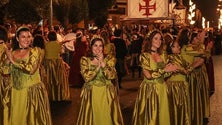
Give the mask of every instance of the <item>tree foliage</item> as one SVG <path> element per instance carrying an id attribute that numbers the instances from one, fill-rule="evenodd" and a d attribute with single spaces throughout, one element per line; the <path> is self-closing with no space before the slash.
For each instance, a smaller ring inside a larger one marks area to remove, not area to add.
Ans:
<path id="1" fill-rule="evenodd" d="M 96 25 L 100 27 L 104 27 L 102 26 L 106 23 L 108 16 L 108 9 L 114 4 L 115 0 L 89 0 L 89 19 L 94 20 Z"/>
<path id="2" fill-rule="evenodd" d="M 86 18 L 88 14 L 88 4 L 86 0 L 74 0 L 76 1 L 70 0 L 65 0 L 67 1 L 61 0 L 56 0 L 58 1 L 54 2 L 53 7 L 55 9 L 53 9 L 55 16 L 61 23 L 61 24 L 66 25 L 70 23 L 72 24 L 77 23 Z"/>
<path id="3" fill-rule="evenodd" d="M 7 18 L 15 20 L 16 22 L 22 24 L 26 24 L 34 22 L 38 22 L 41 18 L 35 9 L 30 2 L 30 0 L 10 0 L 9 4 L 7 6 Z"/>
<path id="4" fill-rule="evenodd" d="M 50 2 L 49 0 L 29 0 L 30 2 L 30 3 L 37 12 L 41 18 L 48 18 L 49 14 L 49 10 Z"/>
<path id="5" fill-rule="evenodd" d="M 62 25 L 74 24 L 79 22 L 82 20 L 94 20 L 97 26 L 101 27 L 106 23 L 108 14 L 108 8 L 110 8 L 113 4 L 115 0 L 53 0 L 53 13 L 54 18 L 58 20 Z M 37 22 L 42 18 L 46 19 L 49 18 L 49 12 L 50 0 L 1 0 L 0 5 L 2 5 L 3 1 L 9 1 L 6 7 L 5 15 L 2 15 L 7 17 L 7 19 L 12 19 L 16 21 L 16 23 L 24 24 Z"/>
<path id="6" fill-rule="evenodd" d="M 9 1 L 7 0 L 0 0 L 0 25 L 3 25 L 4 24 L 4 20 L 3 22 L 5 16 L 6 10 L 7 9 L 5 9 L 7 4 L 8 4 Z"/>

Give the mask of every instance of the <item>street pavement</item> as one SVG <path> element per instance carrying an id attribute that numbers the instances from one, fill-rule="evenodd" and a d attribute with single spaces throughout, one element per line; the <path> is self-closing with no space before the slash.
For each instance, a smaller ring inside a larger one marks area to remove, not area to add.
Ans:
<path id="1" fill-rule="evenodd" d="M 80 106 L 80 95 L 81 89 L 79 88 L 70 88 L 71 94 L 71 102 L 51 102 L 51 109 L 52 115 L 53 125 L 75 125 L 75 123 L 77 119 Z M 137 94 L 138 88 L 142 80 L 142 78 L 138 78 L 137 74 L 133 79 L 130 74 L 123 78 L 123 82 L 122 84 L 123 88 L 119 90 L 119 99 L 125 124 L 126 125 L 130 125 L 133 110 L 135 101 Z M 222 125 L 222 118 L 220 118 L 222 115 L 222 76 L 221 78 L 222 72 L 222 66 L 221 64 L 222 60 L 222 56 L 213 56 L 215 75 L 215 92 L 211 97 L 211 105 L 210 103 L 211 116 L 209 119 L 209 123 L 206 125 Z"/>

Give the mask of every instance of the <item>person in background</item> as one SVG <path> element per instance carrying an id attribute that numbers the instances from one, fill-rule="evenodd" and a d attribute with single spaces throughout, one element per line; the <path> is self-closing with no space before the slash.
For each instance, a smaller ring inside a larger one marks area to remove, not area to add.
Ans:
<path id="1" fill-rule="evenodd" d="M 145 38 L 144 44 L 143 51 L 140 56 L 139 60 L 143 71 L 144 77 L 144 78 L 139 88 L 139 89 L 136 100 L 132 119 L 132 125 L 170 125 L 170 117 L 167 93 L 167 86 L 165 80 L 166 77 L 170 76 L 171 72 L 176 72 L 178 68 L 177 65 L 172 64 L 167 62 L 167 57 L 166 52 L 163 51 L 163 47 L 164 45 L 163 40 L 163 36 L 161 32 L 161 31 L 154 29 L 156 30 L 152 30 L 147 34 L 147 38 Z"/>
<path id="2" fill-rule="evenodd" d="M 86 36 L 83 35 L 82 31 L 78 30 L 76 34 L 75 50 L 72 57 L 72 62 L 70 66 L 69 77 L 68 76 L 69 80 L 69 83 L 71 87 L 77 87 L 81 88 L 83 86 L 84 82 L 84 81 L 80 72 L 80 60 L 82 56 L 85 56 L 88 50 L 88 41 L 86 37 Z"/>
<path id="3" fill-rule="evenodd" d="M 61 48 L 62 46 L 61 51 L 61 56 L 64 61 L 66 61 L 66 58 L 67 56 L 65 52 L 65 47 L 63 43 L 64 37 L 63 33 L 61 32 L 63 32 L 63 28 L 59 25 L 56 25 L 53 27 L 55 32 L 56 32 L 57 42 L 58 42 L 62 45 Z"/>
<path id="4" fill-rule="evenodd" d="M 104 54 L 108 55 L 112 55 L 115 56 L 116 55 L 115 52 L 115 45 L 114 44 L 110 42 L 110 37 L 108 31 L 104 30 L 102 30 L 100 34 L 100 35 L 104 40 L 105 43 L 104 48 Z"/>
<path id="5" fill-rule="evenodd" d="M 181 54 L 182 58 L 186 60 L 193 69 L 186 77 L 189 85 L 190 101 L 191 123 L 191 125 L 203 125 L 203 109 L 202 94 L 201 89 L 203 85 L 203 82 L 201 78 L 203 78 L 203 75 L 199 76 L 201 74 L 201 66 L 204 62 L 204 59 L 200 56 L 204 55 L 204 51 L 202 47 L 204 47 L 202 45 L 200 46 L 198 38 L 198 33 L 196 32 L 190 32 L 188 28 L 184 28 L 180 30 L 178 35 L 176 39 L 181 47 Z M 197 44 L 199 44 L 199 45 L 194 45 L 194 43 Z"/>
<path id="6" fill-rule="evenodd" d="M 10 69 L 12 84 L 11 96 L 10 107 L 9 112 L 10 110 L 9 125 L 29 125 L 33 124 L 44 125 L 52 125 L 50 107 L 47 92 L 45 86 L 41 80 L 39 71 L 39 67 L 41 63 L 41 56 L 39 48 L 35 47 L 31 49 L 30 45 L 32 42 L 32 36 L 29 28 L 25 27 L 19 27 L 16 32 L 16 42 L 18 42 L 18 46 L 14 46 L 13 50 L 7 50 L 8 63 L 10 64 L 11 69 Z"/>
<path id="7" fill-rule="evenodd" d="M 115 51 L 116 53 L 115 49 L 115 45 L 114 44 L 110 42 L 110 38 L 109 34 L 107 30 L 102 30 L 100 34 L 100 35 L 104 40 L 104 54 L 107 55 L 111 55 L 115 57 L 116 56 Z M 117 89 L 117 95 L 119 92 L 119 87 L 118 78 L 116 74 L 116 78 L 112 80 L 112 82 L 115 86 Z"/>
<path id="8" fill-rule="evenodd" d="M 47 82 L 47 77 L 46 72 L 44 67 L 43 62 L 45 55 L 45 41 L 43 36 L 39 34 L 36 34 L 34 37 L 33 41 L 33 45 L 31 46 L 35 47 L 39 47 L 40 51 L 40 53 L 41 59 L 40 57 L 41 62 L 40 60 L 41 64 L 39 69 L 40 71 L 40 76 L 43 83 L 46 84 Z M 48 91 L 48 88 L 47 89 Z"/>
<path id="9" fill-rule="evenodd" d="M 213 33 L 210 31 L 209 30 L 207 34 L 209 34 L 204 37 L 206 37 L 204 42 L 206 50 L 210 51 L 209 52 L 209 56 L 210 57 L 206 58 L 205 63 L 207 71 L 207 73 L 209 80 L 209 87 L 210 91 L 209 89 L 210 93 L 208 94 L 212 95 L 215 91 L 215 81 L 214 76 L 215 78 L 214 71 L 214 67 L 212 55 L 213 55 L 213 49 L 215 45 L 214 44 Z"/>
<path id="10" fill-rule="evenodd" d="M 116 78 L 116 73 L 115 66 L 116 60 L 114 56 L 112 55 L 106 55 L 103 53 L 104 47 L 104 39 L 99 36 L 93 36 L 93 37 L 90 42 L 90 48 L 89 52 L 87 56 L 83 56 L 80 61 L 81 73 L 85 81 L 84 85 L 81 92 L 81 105 L 76 125 L 105 125 L 103 124 L 110 125 L 122 125 L 124 124 L 117 94 L 116 89 L 113 84 L 111 80 Z"/>
<path id="11" fill-rule="evenodd" d="M 118 80 L 119 88 L 122 88 L 121 84 L 122 80 L 122 78 L 126 75 L 125 62 L 125 58 L 127 54 L 128 50 L 127 52 L 127 48 L 125 42 L 121 37 L 122 33 L 122 30 L 118 29 L 117 28 L 114 32 L 114 37 L 111 41 L 111 44 L 112 42 L 115 46 L 116 60 L 117 58 L 116 67 Z"/>
<path id="12" fill-rule="evenodd" d="M 50 101 L 70 101 L 70 92 L 68 80 L 68 75 L 66 69 L 66 64 L 61 57 L 61 52 L 62 46 L 57 40 L 56 32 L 52 31 L 50 31 L 48 35 L 48 37 L 49 41 L 45 44 L 45 58 L 43 63 L 47 76 L 47 80 L 46 84 Z"/>
<path id="13" fill-rule="evenodd" d="M 214 40 L 215 48 L 215 55 L 220 55 L 221 53 L 221 49 L 222 49 L 221 45 L 222 39 L 222 35 L 221 30 L 217 29 L 214 31 L 214 36 L 215 36 Z"/>
<path id="14" fill-rule="evenodd" d="M 2 26 L 0 26 L 0 125 L 6 125 L 10 124 L 8 123 L 9 121 L 8 120 L 10 112 L 9 111 L 10 105 L 10 101 L 11 87 L 9 65 L 7 65 L 7 60 L 6 49 L 8 49 L 7 45 L 6 44 L 8 41 L 8 33 L 6 28 Z"/>
<path id="15" fill-rule="evenodd" d="M 203 119 L 199 119 L 203 121 L 203 123 L 207 123 L 210 116 L 210 104 L 209 87 L 209 81 L 207 73 L 207 71 L 205 63 L 204 63 L 207 58 L 210 57 L 210 52 L 208 48 L 206 50 L 204 43 L 205 38 L 206 34 L 206 31 L 202 29 L 201 29 L 197 32 L 197 36 L 193 38 L 191 34 L 191 38 L 190 42 L 192 45 L 193 50 L 199 53 L 200 53 L 200 55 L 194 57 L 195 62 L 198 61 L 200 62 L 198 67 L 195 68 L 193 72 L 196 74 L 196 85 L 197 85 L 194 91 L 199 91 L 200 97 L 199 95 L 201 102 L 198 104 L 202 106 L 200 112 L 202 112 Z M 202 117 L 198 117 L 197 115 L 197 119 Z M 198 125 L 198 123 L 194 123 L 192 124 L 196 124 Z M 196 34 L 196 32 L 193 33 Z M 196 105 L 199 103 L 195 104 Z"/>
<path id="16" fill-rule="evenodd" d="M 65 55 L 63 59 L 70 67 L 71 63 L 72 56 L 75 50 L 75 47 L 74 47 L 76 40 L 76 33 L 74 32 L 70 33 L 69 33 L 64 36 L 64 41 L 63 39 L 64 44 L 63 47 L 64 45 Z"/>
<path id="17" fill-rule="evenodd" d="M 141 53 L 142 49 L 143 39 L 140 35 L 139 37 L 139 34 L 135 33 L 132 37 L 132 41 L 130 45 L 130 49 L 129 52 L 131 56 L 130 67 L 130 68 L 132 72 L 132 78 L 136 77 L 135 76 L 135 70 L 139 71 L 138 72 L 138 76 L 140 79 L 142 70 L 139 64 L 139 57 Z"/>

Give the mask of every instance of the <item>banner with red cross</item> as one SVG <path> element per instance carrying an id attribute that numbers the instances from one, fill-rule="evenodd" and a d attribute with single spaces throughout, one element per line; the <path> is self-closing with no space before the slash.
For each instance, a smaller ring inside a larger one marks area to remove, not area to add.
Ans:
<path id="1" fill-rule="evenodd" d="M 169 13 L 169 4 L 168 0 L 128 0 L 128 17 L 131 18 L 152 18 L 167 17 L 169 16 L 168 11 Z"/>

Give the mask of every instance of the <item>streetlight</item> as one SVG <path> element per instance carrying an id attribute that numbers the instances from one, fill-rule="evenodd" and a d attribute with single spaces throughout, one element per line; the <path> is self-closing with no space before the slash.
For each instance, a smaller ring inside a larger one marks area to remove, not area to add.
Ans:
<path id="1" fill-rule="evenodd" d="M 50 0 L 50 5 L 49 10 L 50 8 L 49 13 L 50 13 L 49 18 L 49 30 L 52 30 L 53 22 L 53 9 L 52 0 Z"/>

